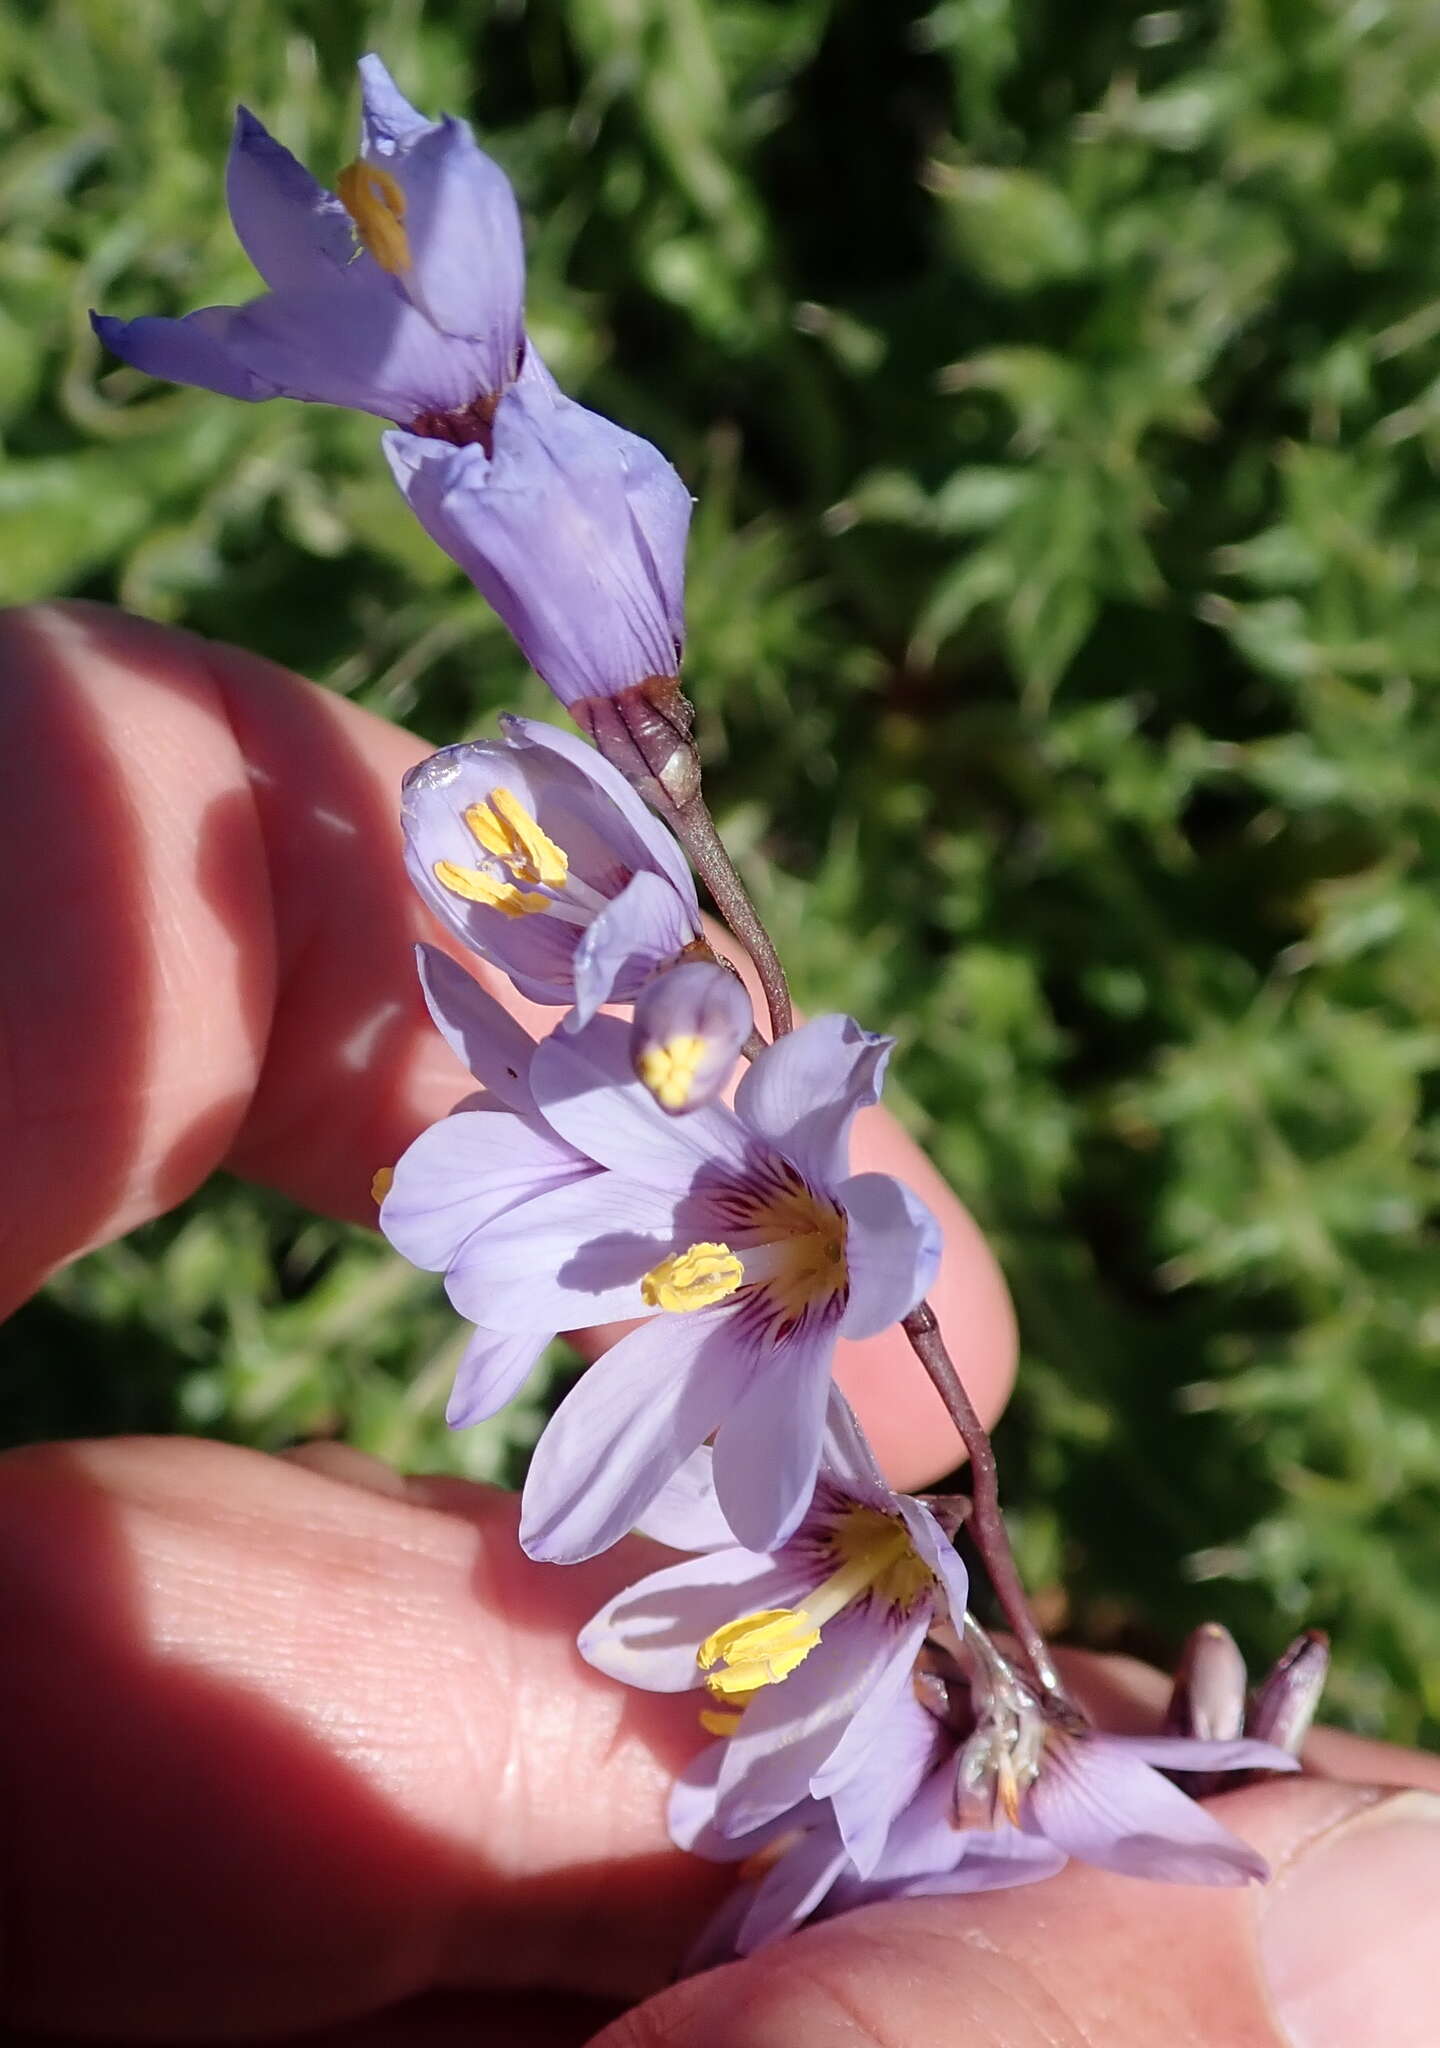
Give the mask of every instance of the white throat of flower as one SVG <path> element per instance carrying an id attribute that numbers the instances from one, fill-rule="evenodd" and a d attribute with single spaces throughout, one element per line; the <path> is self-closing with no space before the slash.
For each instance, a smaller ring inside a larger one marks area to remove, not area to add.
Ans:
<path id="1" fill-rule="evenodd" d="M 434 864 L 434 876 L 450 894 L 495 910 L 512 919 L 544 913 L 579 926 L 587 925 L 606 905 L 607 899 L 572 873 L 566 851 L 550 838 L 511 790 L 498 785 L 483 802 L 472 803 L 464 812 L 464 822 L 487 860 L 486 866 L 464 866 L 445 859 Z"/>
<path id="2" fill-rule="evenodd" d="M 730 1735 L 738 1725 L 744 1707 L 764 1686 L 781 1683 L 820 1644 L 823 1626 L 865 1595 L 894 1613 L 907 1614 L 935 1588 L 934 1574 L 917 1552 L 901 1517 L 853 1502 L 835 1519 L 824 1540 L 836 1567 L 795 1607 L 760 1610 L 722 1626 L 701 1643 L 696 1657 L 710 1695 L 725 1711 L 702 1711 L 701 1723 L 711 1734 Z"/>

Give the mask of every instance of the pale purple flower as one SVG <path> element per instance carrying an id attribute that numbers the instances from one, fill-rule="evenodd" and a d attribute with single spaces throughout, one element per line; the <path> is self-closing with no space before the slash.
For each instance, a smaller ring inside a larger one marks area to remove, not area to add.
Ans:
<path id="1" fill-rule="evenodd" d="M 750 999 L 740 978 L 726 966 L 694 959 L 672 968 L 652 980 L 637 996 L 632 1019 L 630 1047 L 632 1065 L 638 1078 L 665 1112 L 678 1115 L 704 1106 L 721 1094 L 754 1027 Z"/>
<path id="2" fill-rule="evenodd" d="M 181 319 L 92 317 L 97 334 L 122 359 L 159 377 L 247 400 L 286 396 L 362 409 L 457 446 L 485 440 L 498 396 L 526 370 L 542 386 L 549 377 L 527 354 L 523 324 L 524 252 L 515 197 L 502 171 L 476 144 L 466 124 L 449 117 L 427 122 L 401 95 L 378 56 L 361 59 L 361 156 L 340 174 L 338 195 L 324 189 L 246 108 L 237 115 L 227 174 L 227 195 L 235 230 L 269 290 L 245 305 L 208 307 Z"/>
<path id="3" fill-rule="evenodd" d="M 814 1488 L 836 1341 L 886 1329 L 923 1297 L 939 1261 L 939 1226 L 919 1201 L 888 1175 L 848 1173 L 849 1131 L 857 1110 L 875 1101 L 890 1041 L 865 1033 L 848 1017 L 818 1017 L 763 1051 L 738 1084 L 734 1110 L 715 1104 L 684 1117 L 669 1117 L 632 1074 L 627 1025 L 602 1014 L 574 1034 L 557 1033 L 537 1047 L 528 1075 L 538 1113 L 555 1137 L 603 1171 L 577 1186 L 542 1191 L 476 1230 L 458 1250 L 446 1282 L 458 1309 L 491 1328 L 535 1333 L 648 1316 L 585 1374 L 549 1423 L 533 1458 L 522 1507 L 521 1540 L 531 1555 L 558 1563 L 597 1553 L 626 1533 L 693 1450 L 714 1433 L 715 1491 L 737 1540 L 756 1550 L 772 1548 L 794 1531 Z M 438 1178 L 432 1200 L 447 1199 Z"/>
<path id="4" fill-rule="evenodd" d="M 740 1862 L 777 1845 L 779 1852 L 757 1876 L 740 1885 L 713 1917 L 686 1961 L 688 1970 L 704 1968 L 765 1947 L 816 1915 L 823 1917 L 889 1898 L 998 1889 L 1036 1882 L 1064 1866 L 1063 1854 L 1009 1826 L 988 1830 L 962 1827 L 955 1818 L 953 1798 L 954 1738 L 906 1691 L 891 1702 L 882 1741 L 873 1746 L 862 1775 L 875 1846 L 863 1874 L 856 1864 L 854 1836 L 847 1835 L 841 1803 L 807 1798 L 744 1835 L 725 1834 L 717 1823 L 725 1744 L 717 1743 L 701 1753 L 676 1781 L 667 1818 L 672 1839 L 682 1848 L 715 1862 Z M 860 1790 L 859 1779 L 851 1785 L 852 1802 Z"/>
<path id="5" fill-rule="evenodd" d="M 555 1133 L 536 1112 L 528 1078 L 535 1043 L 506 1010 L 454 962 L 431 946 L 417 947 L 421 985 L 433 1019 L 449 1046 L 485 1088 L 418 1136 L 393 1168 L 379 1211 L 380 1227 L 393 1246 L 422 1269 L 449 1272 L 475 1231 L 516 1204 L 595 1175 L 597 1168 Z M 487 1322 L 481 1303 L 466 1310 L 478 1325 L 458 1368 L 446 1420 L 458 1428 L 487 1419 L 519 1391 L 554 1332 Z"/>
<path id="6" fill-rule="evenodd" d="M 844 1398 L 832 1386 L 824 1444 L 813 1495 L 793 1533 L 772 1551 L 759 1553 L 732 1542 L 716 1544 L 719 1503 L 713 1497 L 713 1455 L 703 1448 L 683 1471 L 679 1490 L 661 1494 L 639 1526 L 672 1546 L 704 1550 L 704 1554 L 653 1574 L 616 1596 L 580 1633 L 579 1648 L 590 1663 L 623 1682 L 657 1692 L 707 1688 L 720 1711 L 702 1715 L 706 1727 L 727 1734 L 717 1780 L 717 1826 L 730 1835 L 761 1827 L 808 1795 L 839 1800 L 842 1788 L 868 1769 L 871 1750 L 881 1735 L 894 1751 L 888 1728 L 897 1700 L 908 1693 L 916 1654 L 936 1621 L 963 1618 L 968 1579 L 942 1522 L 928 1506 L 888 1488 Z M 872 1797 L 862 1795 L 841 1835 L 862 1868 L 884 1840 Z"/>
<path id="7" fill-rule="evenodd" d="M 674 1781 L 666 1815 L 670 1836 L 675 1845 L 710 1862 L 738 1865 L 778 1844 L 781 1851 L 757 1878 L 738 1884 L 713 1915 L 685 1958 L 682 1971 L 689 1975 L 759 1950 L 793 1931 L 814 1913 L 849 1864 L 831 1806 L 807 1797 L 769 1823 L 737 1836 L 722 1835 L 715 1823 L 717 1785 L 724 1744 L 711 1744 Z"/>
<path id="8" fill-rule="evenodd" d="M 1287 1771 L 1298 1767 L 1285 1751 L 1252 1739 L 1210 1740 L 1169 1735 L 1118 1735 L 1056 1721 L 972 1619 L 968 1620 L 961 1655 L 969 1683 L 973 1728 L 961 1746 L 954 1781 L 954 1808 L 961 1818 L 992 1826 L 1004 1820 L 1077 1860 L 1138 1877 L 1170 1882 L 1233 1885 L 1267 1878 L 1265 1861 L 1161 1772 Z"/>
<path id="9" fill-rule="evenodd" d="M 594 723 L 585 706 L 655 682 L 673 685 L 683 645 L 683 570 L 692 499 L 676 472 L 651 444 L 553 391 L 528 381 L 505 394 L 494 415 L 491 451 L 480 447 L 450 448 L 412 433 L 388 433 L 383 443 L 397 482 L 424 528 L 476 585 L 512 633 L 529 663 L 582 724 Z"/>
<path id="10" fill-rule="evenodd" d="M 402 817 L 408 871 L 427 905 L 467 946 L 508 975 L 524 995 L 540 1004 L 574 1004 L 572 1025 L 585 1023 L 605 1001 L 632 1001 L 659 970 L 673 963 L 702 936 L 693 878 L 677 843 L 613 767 L 580 738 L 542 723 L 510 717 L 503 720 L 504 740 L 462 744 L 439 751 L 408 772 L 402 789 Z"/>

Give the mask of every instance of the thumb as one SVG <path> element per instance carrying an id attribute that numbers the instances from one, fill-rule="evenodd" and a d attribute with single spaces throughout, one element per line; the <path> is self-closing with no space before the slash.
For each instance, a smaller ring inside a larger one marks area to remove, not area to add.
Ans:
<path id="1" fill-rule="evenodd" d="M 1148 1883 L 1074 1865 L 1042 1887 L 979 1896 L 921 1899 L 875 1906 L 823 1923 L 757 1956 L 682 1984 L 641 2006 L 596 2039 L 599 2048 L 834 2048 L 916 2048 L 962 2042 L 969 2048 L 1074 2048 L 1103 2039 L 1109 2048 L 1148 2048 L 1171 2041 L 1212 2048 L 1432 2048 L 1440 2035 L 1440 1797 L 1417 1791 L 1358 1787 L 1312 1779 L 1259 1785 L 1215 1801 L 1224 1821 L 1267 1855 L 1275 1874 L 1269 1886 L 1210 1890 Z"/>

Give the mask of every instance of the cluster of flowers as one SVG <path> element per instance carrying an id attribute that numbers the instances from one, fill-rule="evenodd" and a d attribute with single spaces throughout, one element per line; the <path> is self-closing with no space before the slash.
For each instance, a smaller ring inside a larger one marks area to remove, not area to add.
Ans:
<path id="1" fill-rule="evenodd" d="M 1100 1734 L 1054 1686 L 1004 1653 L 970 1615 L 967 1573 L 953 1545 L 967 1504 L 895 1493 L 830 1376 L 837 1339 L 877 1334 L 919 1308 L 940 1258 L 939 1227 L 922 1202 L 890 1176 L 848 1171 L 853 1118 L 877 1100 L 891 1041 L 830 1015 L 761 1042 L 742 981 L 708 947 L 686 854 L 663 820 L 698 801 L 679 672 L 688 492 L 656 450 L 560 394 L 524 334 L 522 232 L 509 183 L 458 121 L 425 122 L 373 56 L 362 61 L 362 152 L 329 193 L 242 110 L 227 179 L 234 225 L 269 289 L 248 305 L 95 326 L 117 353 L 150 372 L 250 400 L 281 394 L 360 407 L 393 421 L 384 449 L 412 510 L 493 604 L 536 669 L 596 743 L 531 720 L 507 719 L 501 740 L 443 749 L 406 778 L 402 809 L 409 873 L 451 938 L 563 1016 L 538 1044 L 447 951 L 420 948 L 420 977 L 433 1020 L 481 1086 L 376 1179 L 382 1229 L 409 1260 L 442 1274 L 452 1302 L 475 1326 L 447 1413 L 457 1427 L 488 1417 L 517 1392 L 556 1331 L 624 1319 L 638 1324 L 583 1376 L 543 1432 L 523 1494 L 520 1541 L 532 1558 L 562 1564 L 595 1555 L 634 1529 L 685 1555 L 620 1593 L 581 1633 L 584 1657 L 626 1685 L 701 1694 L 708 1744 L 675 1786 L 669 1822 L 677 1843 L 747 1870 L 696 1959 L 746 1951 L 810 1917 L 885 1896 L 1023 1885 L 1076 1858 L 1153 1879 L 1232 1884 L 1264 1876 L 1264 1863 L 1189 1795 L 1217 1772 L 1289 1768 L 1320 1652 L 1304 1645 L 1249 1708 L 1235 1646 L 1213 1629 L 1194 1642 L 1166 1734 Z"/>

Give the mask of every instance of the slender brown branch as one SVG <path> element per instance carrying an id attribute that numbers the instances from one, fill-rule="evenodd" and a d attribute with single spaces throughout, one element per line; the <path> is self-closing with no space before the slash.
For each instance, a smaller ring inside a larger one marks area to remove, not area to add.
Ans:
<path id="1" fill-rule="evenodd" d="M 991 1442 L 948 1353 L 935 1316 L 928 1302 L 923 1302 L 904 1319 L 903 1327 L 914 1351 L 940 1395 L 966 1447 L 971 1465 L 973 1506 L 968 1525 L 1003 1612 L 1036 1682 L 1053 1700 L 1066 1702 L 1066 1694 L 1046 1643 L 1031 1610 L 1014 1559 L 1000 1507 L 995 1459 Z"/>
<path id="2" fill-rule="evenodd" d="M 698 793 L 687 802 L 666 811 L 665 816 L 704 883 L 725 923 L 750 955 L 760 979 L 769 1014 L 773 1040 L 793 1029 L 793 1013 L 786 977 L 774 945 L 722 841 L 702 796 Z"/>

